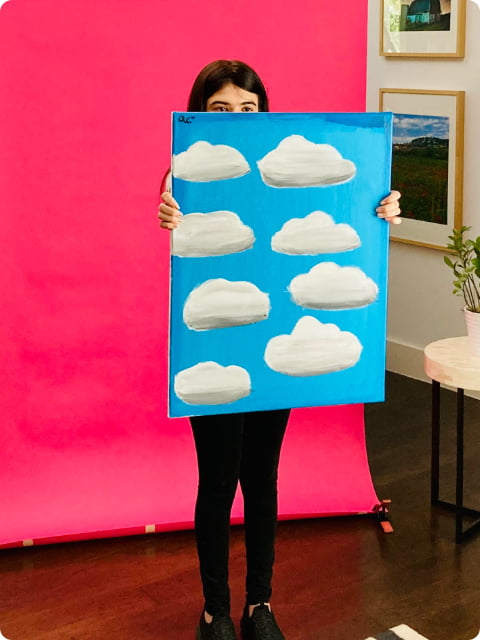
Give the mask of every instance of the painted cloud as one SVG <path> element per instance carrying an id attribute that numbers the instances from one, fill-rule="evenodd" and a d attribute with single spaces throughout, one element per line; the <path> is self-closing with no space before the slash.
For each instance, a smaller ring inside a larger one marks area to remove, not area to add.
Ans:
<path id="1" fill-rule="evenodd" d="M 197 330 L 205 330 L 251 324 L 264 320 L 268 317 L 270 309 L 270 303 L 268 294 L 262 292 L 253 283 L 242 281 L 234 282 L 220 278 L 207 280 L 189 294 L 184 307 L 183 319 L 189 328 Z"/>
<path id="2" fill-rule="evenodd" d="M 252 229 L 244 224 L 236 213 L 228 211 L 217 211 L 209 213 L 192 213 L 183 216 L 181 223 L 172 233 L 172 253 L 177 256 L 194 257 L 216 256 L 237 253 L 252 247 L 255 239 Z"/>
<path id="3" fill-rule="evenodd" d="M 378 295 L 378 285 L 371 279 L 358 267 L 342 267 L 332 262 L 325 262 L 316 265 L 307 273 L 298 275 L 293 279 L 288 287 L 294 302 L 300 306 L 315 309 L 345 309 L 365 306 L 375 301 Z"/>
<path id="4" fill-rule="evenodd" d="M 177 396 L 185 403 L 197 405 L 216 405 L 234 402 L 249 395 L 251 391 L 251 383 L 249 374 L 246 370 L 236 365 L 224 366 L 211 361 L 201 363 L 180 372 L 175 376 L 174 385 L 174 390 Z"/>
<path id="5" fill-rule="evenodd" d="M 281 253 L 292 255 L 304 254 L 311 255 L 349 251 L 359 247 L 361 243 L 358 234 L 350 225 L 343 223 L 336 224 L 331 215 L 321 211 L 314 211 L 304 218 L 295 218 L 288 220 L 278 232 L 272 238 L 271 246 L 274 251 Z"/>
<path id="6" fill-rule="evenodd" d="M 354 163 L 349 160 L 344 159 L 337 149 L 328 144 L 316 144 L 299 135 L 292 135 L 283 139 L 275 149 L 271 151 L 257 163 L 263 180 L 268 185 L 274 187 L 299 187 L 324 186 L 343 183 L 348 181 L 354 177 L 356 170 Z"/>
<path id="7" fill-rule="evenodd" d="M 277 335 L 268 342 L 264 356 L 267 366 L 276 371 L 291 376 L 313 376 L 341 370 L 354 366 L 360 358 L 362 346 L 357 337 L 349 331 L 342 331 L 335 324 L 324 324 L 311 316 L 304 316 L 298 321 L 290 335 Z"/>
<path id="8" fill-rule="evenodd" d="M 235 178 L 247 174 L 250 170 L 250 166 L 242 154 L 236 149 L 227 145 L 212 145 L 205 141 L 197 141 L 185 151 L 173 156 L 172 163 L 172 172 L 174 177 L 193 182 L 207 182 Z"/>

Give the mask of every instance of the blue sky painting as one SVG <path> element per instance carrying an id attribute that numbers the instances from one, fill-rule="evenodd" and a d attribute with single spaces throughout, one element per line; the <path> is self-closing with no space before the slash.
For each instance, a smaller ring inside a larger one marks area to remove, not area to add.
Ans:
<path id="1" fill-rule="evenodd" d="M 375 208 L 390 189 L 392 134 L 392 114 L 238 113 L 173 113 L 172 117 L 173 159 L 173 193 L 185 217 L 172 235 L 170 333 L 169 413 L 171 417 L 382 401 L 384 397 L 388 224 L 376 217 Z"/>

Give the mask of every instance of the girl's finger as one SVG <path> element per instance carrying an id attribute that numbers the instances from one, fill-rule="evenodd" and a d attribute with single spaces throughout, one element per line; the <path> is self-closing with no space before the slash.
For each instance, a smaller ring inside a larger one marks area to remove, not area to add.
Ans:
<path id="1" fill-rule="evenodd" d="M 158 212 L 159 217 L 166 217 L 173 220 L 179 220 L 182 215 L 180 211 L 164 203 L 159 206 L 159 214 Z"/>
<path id="2" fill-rule="evenodd" d="M 381 205 L 392 203 L 393 203 L 399 200 L 401 196 L 400 192 L 399 192 L 395 190 L 391 191 L 389 195 L 380 202 Z"/>
<path id="3" fill-rule="evenodd" d="M 389 204 L 383 205 L 379 207 L 376 209 L 377 213 L 380 213 L 388 215 L 396 215 L 400 212 L 400 208 L 397 201 Z"/>
<path id="4" fill-rule="evenodd" d="M 171 194 L 168 191 L 161 194 L 161 199 L 168 205 L 176 209 L 180 208 L 178 204 Z"/>
<path id="5" fill-rule="evenodd" d="M 171 230 L 172 230 L 178 226 L 174 223 L 163 221 L 160 223 L 160 227 Z"/>
<path id="6" fill-rule="evenodd" d="M 402 223 L 402 218 L 395 216 L 394 217 L 386 218 L 387 222 L 397 225 Z"/>

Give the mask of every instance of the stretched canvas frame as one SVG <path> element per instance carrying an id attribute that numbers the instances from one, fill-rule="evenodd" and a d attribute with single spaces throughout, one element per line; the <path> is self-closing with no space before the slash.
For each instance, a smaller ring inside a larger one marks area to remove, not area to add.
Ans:
<path id="1" fill-rule="evenodd" d="M 178 230 L 173 231 L 170 343 L 169 412 L 170 417 L 380 401 L 384 393 L 386 290 L 388 227 L 375 216 L 375 208 L 390 189 L 391 114 L 298 114 L 260 113 L 253 114 L 173 113 L 173 193 L 185 214 Z M 235 228 L 228 240 L 211 240 L 223 224 Z M 196 224 L 212 225 L 195 246 L 188 244 L 199 235 Z M 345 247 L 332 240 L 337 231 L 349 236 Z M 291 245 L 289 225 L 302 227 Z M 352 295 L 349 283 L 358 277 L 361 282 Z M 349 291 L 342 300 L 333 299 L 344 286 Z M 224 382 L 228 389 L 225 396 L 215 395 Z M 337 340 L 345 346 L 332 348 L 331 361 L 327 351 Z M 312 296 L 303 289 L 303 283 L 314 290 Z M 215 154 L 227 153 L 215 165 Z M 358 234 L 357 242 L 349 238 L 351 232 Z M 324 223 L 334 227 L 318 231 Z M 209 175 L 210 161 L 216 177 Z M 219 387 L 210 388 L 216 378 Z"/>
<path id="2" fill-rule="evenodd" d="M 391 57 L 463 58 L 465 54 L 465 28 L 466 0 L 451 0 L 449 14 L 432 14 L 428 17 L 423 14 L 415 16 L 407 16 L 408 7 L 413 0 L 407 2 L 400 0 L 380 0 L 381 7 L 380 30 L 380 55 Z M 407 30 L 410 23 L 413 27 L 415 22 L 420 25 L 420 29 Z"/>
<path id="3" fill-rule="evenodd" d="M 392 186 L 402 192 L 403 224 L 392 226 L 390 238 L 395 241 L 445 250 L 452 227 L 462 226 L 463 180 L 464 108 L 465 95 L 463 91 L 448 91 L 393 89 L 380 89 L 379 111 L 393 112 Z M 425 157 L 429 146 L 433 155 L 443 153 L 443 159 Z M 422 154 L 420 161 L 411 153 Z M 438 135 L 448 137 L 439 138 L 431 133 L 438 131 Z M 433 147 L 438 143 L 438 151 Z M 418 141 L 412 144 L 411 138 Z M 444 150 L 441 151 L 442 140 Z"/>

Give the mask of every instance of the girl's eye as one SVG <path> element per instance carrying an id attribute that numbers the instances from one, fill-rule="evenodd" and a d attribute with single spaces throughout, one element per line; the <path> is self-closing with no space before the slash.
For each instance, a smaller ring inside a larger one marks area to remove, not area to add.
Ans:
<path id="1" fill-rule="evenodd" d="M 246 106 L 247 107 L 243 107 L 242 110 L 244 112 L 252 112 L 253 110 L 253 108 Z"/>
<path id="2" fill-rule="evenodd" d="M 227 107 L 223 106 L 219 106 L 215 108 L 215 111 L 220 112 L 224 112 L 228 111 Z"/>

